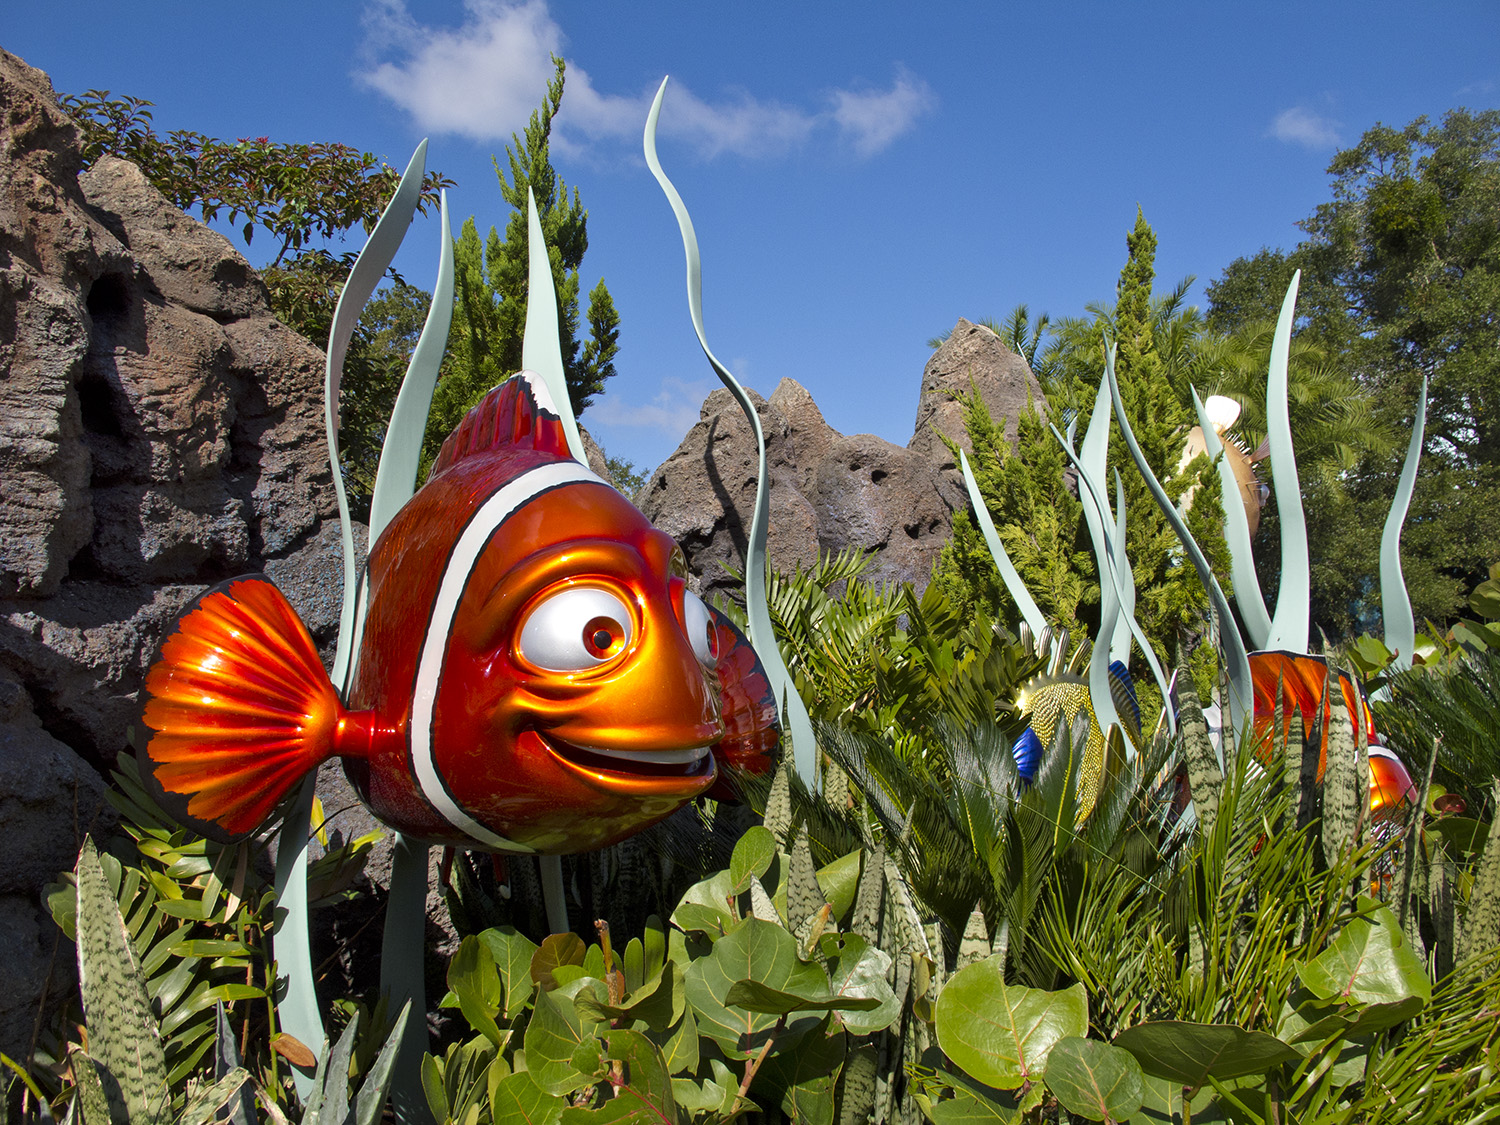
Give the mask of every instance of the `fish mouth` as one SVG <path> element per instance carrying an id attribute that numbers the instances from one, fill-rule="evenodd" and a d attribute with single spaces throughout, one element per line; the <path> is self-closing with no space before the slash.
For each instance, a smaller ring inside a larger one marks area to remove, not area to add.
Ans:
<path id="1" fill-rule="evenodd" d="M 624 750 L 569 742 L 554 735 L 531 731 L 553 756 L 568 767 L 603 782 L 617 781 L 626 784 L 643 781 L 686 782 L 695 788 L 711 781 L 716 773 L 709 745 L 657 750 Z"/>

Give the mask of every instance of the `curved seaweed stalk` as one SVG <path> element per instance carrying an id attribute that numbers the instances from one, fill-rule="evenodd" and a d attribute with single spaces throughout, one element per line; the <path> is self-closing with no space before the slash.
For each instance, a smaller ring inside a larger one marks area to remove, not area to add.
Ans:
<path id="1" fill-rule="evenodd" d="M 1396 656 L 1391 665 L 1396 672 L 1412 667 L 1415 642 L 1415 625 L 1409 594 L 1405 586 L 1400 557 L 1400 535 L 1411 499 L 1424 438 L 1428 383 L 1424 374 L 1421 394 L 1417 404 L 1412 433 L 1397 490 L 1383 530 L 1380 553 L 1381 598 L 1385 646 Z"/>
<path id="2" fill-rule="evenodd" d="M 1239 484 L 1227 459 L 1222 457 L 1223 445 L 1195 388 L 1190 388 L 1203 437 L 1207 456 L 1216 463 L 1225 518 L 1225 535 L 1231 561 L 1231 575 L 1238 608 L 1253 649 L 1268 648 L 1271 625 L 1255 567 L 1248 522 Z"/>
<path id="3" fill-rule="evenodd" d="M 1280 521 L 1281 557 L 1281 580 L 1266 647 L 1301 653 L 1307 651 L 1310 609 L 1310 561 L 1300 487 L 1291 436 L 1288 397 L 1288 359 L 1300 273 L 1298 269 L 1291 279 L 1278 318 L 1270 355 L 1266 402 L 1267 431 L 1274 486 Z"/>
<path id="4" fill-rule="evenodd" d="M 522 352 L 522 367 L 539 375 L 549 391 L 562 422 L 570 450 L 576 460 L 587 466 L 588 460 L 568 393 L 561 350 L 556 298 L 548 253 L 533 192 L 528 185 L 528 300 Z"/>
<path id="5" fill-rule="evenodd" d="M 333 317 L 325 366 L 325 430 L 341 524 L 344 568 L 344 594 L 332 681 L 345 691 L 356 625 L 357 567 L 349 506 L 341 470 L 338 441 L 338 405 L 342 367 L 359 315 L 398 250 L 420 199 L 426 148 L 425 140 L 417 146 L 396 191 L 359 256 L 341 294 Z M 316 780 L 308 778 L 290 807 L 280 831 L 276 876 L 278 923 L 273 940 L 277 965 L 286 982 L 284 998 L 277 1007 L 282 1029 L 314 1049 L 323 1042 L 324 1032 L 314 986 L 309 938 L 306 877 L 309 821 Z M 311 1077 L 294 1070 L 299 1095 L 306 1097 L 313 1087 Z"/>
<path id="6" fill-rule="evenodd" d="M 1114 410 L 1126 445 L 1163 513 L 1181 541 L 1209 596 L 1217 621 L 1220 646 L 1224 654 L 1228 683 L 1227 699 L 1231 729 L 1238 731 L 1253 712 L 1253 691 L 1247 654 L 1222 589 L 1182 518 L 1146 460 L 1135 437 L 1124 408 L 1115 372 L 1115 349 L 1111 345 L 1106 352 L 1106 378 L 1109 384 Z"/>
<path id="7" fill-rule="evenodd" d="M 1005 585 L 1033 636 L 1039 643 L 1046 634 L 1046 620 L 1015 568 L 999 536 L 980 491 L 965 452 L 960 448 L 960 465 L 971 504 L 984 539 Z"/>
<path id="8" fill-rule="evenodd" d="M 758 414 L 742 386 L 709 348 L 703 323 L 701 268 L 699 250 L 691 218 L 679 193 L 662 168 L 656 152 L 656 129 L 668 80 L 664 77 L 653 102 L 644 133 L 645 159 L 675 214 L 685 250 L 689 309 L 695 333 L 712 368 L 739 404 L 755 435 L 759 455 L 756 501 L 747 547 L 745 572 L 746 606 L 750 639 L 765 668 L 773 692 L 782 702 L 793 741 L 795 769 L 814 793 L 822 787 L 810 717 L 781 656 L 771 624 L 766 593 L 766 544 L 769 509 L 769 484 L 765 441 Z"/>
<path id="9" fill-rule="evenodd" d="M 1101 582 L 1101 616 L 1106 606 L 1116 607 L 1116 612 L 1125 605 L 1119 573 L 1130 569 L 1123 547 L 1125 527 L 1123 489 L 1117 474 L 1117 500 L 1121 512 L 1116 529 L 1116 540 L 1112 541 L 1101 523 L 1100 540 L 1095 540 L 1095 554 Z M 1176 732 L 1176 717 L 1171 706 L 1170 682 L 1166 678 L 1156 655 L 1132 611 L 1121 614 L 1131 635 L 1135 638 L 1162 694 L 1163 710 L 1170 732 Z M 1090 503 L 1106 511 L 1100 485 L 1075 452 L 1071 444 L 1053 425 L 1049 427 L 1079 474 L 1080 498 L 1087 492 L 1086 511 Z M 1096 691 L 1109 700 L 1109 714 L 1116 714 L 1106 675 L 1096 690 L 1091 665 L 1090 694 L 1093 702 Z M 1099 637 L 1105 636 L 1102 616 Z M 1096 715 L 1102 715 L 1095 701 Z M 1106 576 L 1109 580 L 1109 587 L 1104 586 Z M 1112 365 L 1112 350 L 1109 361 Z"/>

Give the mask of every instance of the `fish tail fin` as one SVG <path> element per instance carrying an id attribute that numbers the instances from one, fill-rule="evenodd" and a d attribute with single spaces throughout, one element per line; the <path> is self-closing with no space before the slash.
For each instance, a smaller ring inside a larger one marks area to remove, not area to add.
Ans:
<path id="1" fill-rule="evenodd" d="M 141 692 L 143 731 L 137 754 L 147 786 L 166 810 L 207 837 L 228 843 L 253 833 L 303 778 L 333 754 L 343 708 L 307 630 L 286 597 L 267 578 L 253 575 L 225 582 L 204 594 L 181 615 L 163 640 Z"/>

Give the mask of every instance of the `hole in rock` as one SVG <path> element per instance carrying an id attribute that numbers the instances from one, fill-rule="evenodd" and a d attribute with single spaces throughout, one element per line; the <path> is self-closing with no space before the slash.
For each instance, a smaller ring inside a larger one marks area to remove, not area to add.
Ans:
<path id="1" fill-rule="evenodd" d="M 118 273 L 104 274 L 92 284 L 85 299 L 86 308 L 96 322 L 109 322 L 123 319 L 128 313 L 131 298 L 126 277 Z"/>

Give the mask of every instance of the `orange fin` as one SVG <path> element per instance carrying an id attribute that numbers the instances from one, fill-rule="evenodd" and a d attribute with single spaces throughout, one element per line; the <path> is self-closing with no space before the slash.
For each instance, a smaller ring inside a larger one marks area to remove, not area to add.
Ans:
<path id="1" fill-rule="evenodd" d="M 731 620 L 717 609 L 709 607 L 716 631 L 719 653 L 716 669 L 721 691 L 721 713 L 726 735 L 711 749 L 719 767 L 719 778 L 705 795 L 717 800 L 740 801 L 739 779 L 745 775 L 760 776 L 773 771 L 781 758 L 779 709 L 761 661 L 745 635 Z"/>
<path id="2" fill-rule="evenodd" d="M 309 633 L 283 594 L 265 577 L 249 576 L 225 582 L 204 594 L 179 619 L 163 641 L 141 694 L 145 741 L 138 751 L 142 777 L 163 807 L 202 834 L 225 843 L 242 838 L 258 829 L 293 788 L 334 752 L 334 742 L 344 711 Z"/>
<path id="3" fill-rule="evenodd" d="M 529 373 L 520 373 L 494 388 L 474 406 L 444 442 L 429 474 L 435 476 L 449 467 L 471 456 L 499 450 L 530 450 L 549 454 L 561 460 L 573 460 L 562 422 L 544 384 Z"/>

